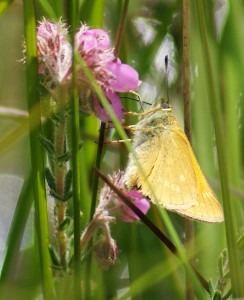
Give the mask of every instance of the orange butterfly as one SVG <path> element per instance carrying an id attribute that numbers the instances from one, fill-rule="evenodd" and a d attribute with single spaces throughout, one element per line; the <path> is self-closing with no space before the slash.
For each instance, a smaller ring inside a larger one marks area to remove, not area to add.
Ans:
<path id="1" fill-rule="evenodd" d="M 141 114 L 141 117 L 138 123 L 132 127 L 134 134 L 132 144 L 137 160 L 131 152 L 125 174 L 125 183 L 128 189 L 137 188 L 154 203 L 160 205 L 169 210 L 176 212 L 181 215 L 196 220 L 206 222 L 222 222 L 224 219 L 222 208 L 215 195 L 209 186 L 198 164 L 190 144 L 184 132 L 180 127 L 174 114 L 170 106 L 166 103 L 167 107 L 157 106 L 152 109 Z M 140 164 L 141 168 L 137 165 Z"/>

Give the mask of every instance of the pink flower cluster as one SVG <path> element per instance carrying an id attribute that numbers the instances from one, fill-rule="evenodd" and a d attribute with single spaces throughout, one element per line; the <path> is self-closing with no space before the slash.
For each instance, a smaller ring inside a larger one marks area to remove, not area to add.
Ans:
<path id="1" fill-rule="evenodd" d="M 118 216 L 122 221 L 127 222 L 132 222 L 140 220 L 138 216 L 123 202 L 111 188 L 105 185 L 101 191 L 100 198 L 100 202 L 97 210 L 103 209 L 107 210 L 110 214 L 114 214 Z M 142 213 L 146 214 L 150 207 L 149 201 L 144 197 L 143 197 L 142 193 L 134 189 L 128 192 L 124 184 L 124 172 L 120 172 L 115 174 L 110 178 L 116 187 L 122 190 L 126 193 L 128 193 L 128 197 L 132 199 L 132 203 L 138 208 L 140 209 Z"/>
<path id="2" fill-rule="evenodd" d="M 75 50 L 78 52 L 92 72 L 100 87 L 110 103 L 119 120 L 123 119 L 123 109 L 119 98 L 116 92 L 127 92 L 131 90 L 137 91 L 139 84 L 138 73 L 130 66 L 126 64 L 122 64 L 120 60 L 114 56 L 114 52 L 110 45 L 110 40 L 108 35 L 104 30 L 98 29 L 89 29 L 86 25 L 82 25 L 79 30 L 75 35 Z M 71 79 L 72 57 L 72 48 L 68 40 L 68 32 L 67 27 L 61 22 L 57 23 L 52 23 L 44 19 L 37 28 L 37 40 L 39 67 L 39 73 L 46 76 L 47 89 L 54 89 L 59 85 L 69 85 Z M 83 99 L 85 94 L 89 98 L 90 106 L 98 118 L 105 122 L 111 120 L 100 102 L 97 96 L 92 90 L 82 68 L 78 68 L 78 80 L 81 98 L 85 103 L 88 99 Z"/>

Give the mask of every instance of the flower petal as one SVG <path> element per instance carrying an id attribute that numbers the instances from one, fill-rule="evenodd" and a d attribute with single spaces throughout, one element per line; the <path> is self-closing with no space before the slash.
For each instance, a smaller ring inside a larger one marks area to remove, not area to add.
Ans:
<path id="1" fill-rule="evenodd" d="M 119 92 L 127 92 L 130 90 L 137 90 L 139 86 L 139 79 L 138 74 L 136 70 L 130 66 L 126 64 L 122 64 L 117 61 L 115 62 L 108 62 L 106 65 L 106 69 L 110 71 L 113 75 L 115 75 L 116 79 L 110 82 L 110 86 L 114 91 Z"/>
<path id="2" fill-rule="evenodd" d="M 102 50 L 106 50 L 110 47 L 110 42 L 108 34 L 103 30 L 99 29 L 95 29 L 89 30 L 86 26 L 82 26 L 79 31 L 75 35 L 75 39 L 78 50 L 81 55 L 86 55 L 89 51 L 93 51 L 94 53 L 98 51 L 98 49 Z"/>
<path id="3" fill-rule="evenodd" d="M 79 53 L 82 55 L 83 55 L 88 52 L 92 50 L 97 48 L 97 42 L 96 38 L 92 35 L 90 35 L 88 31 L 86 32 L 81 32 L 83 33 L 78 32 L 75 36 L 75 38 Z"/>
<path id="4" fill-rule="evenodd" d="M 118 96 L 117 95 L 110 91 L 106 92 L 105 91 L 105 95 L 108 99 L 114 111 L 120 122 L 122 119 L 124 114 L 122 105 Z M 97 96 L 94 96 L 93 100 L 94 102 L 94 107 L 96 116 L 101 120 L 101 121 L 106 122 L 110 121 L 110 118 L 103 106 L 101 104 Z"/>
<path id="5" fill-rule="evenodd" d="M 150 205 L 149 201 L 145 198 L 144 199 L 142 193 L 135 190 L 131 190 L 128 194 L 131 198 L 135 199 L 132 203 L 138 208 L 140 209 L 143 214 L 146 214 L 150 207 Z M 120 219 L 125 222 L 132 222 L 140 219 L 131 209 L 124 204 L 123 211 L 123 215 L 121 212 L 119 215 Z"/>
<path id="6" fill-rule="evenodd" d="M 102 49 L 105 50 L 109 48 L 110 46 L 110 40 L 108 35 L 104 30 L 100 29 L 91 29 L 90 31 L 89 29 L 89 34 L 96 38 L 97 42 L 97 46 Z"/>

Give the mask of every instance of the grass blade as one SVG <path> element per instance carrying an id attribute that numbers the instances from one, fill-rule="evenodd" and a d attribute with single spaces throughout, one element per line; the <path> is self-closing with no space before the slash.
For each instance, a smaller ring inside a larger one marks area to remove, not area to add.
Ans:
<path id="1" fill-rule="evenodd" d="M 53 289 L 52 274 L 50 266 L 50 259 L 48 247 L 49 243 L 48 220 L 45 185 L 44 172 L 43 150 L 41 146 L 39 137 L 41 134 L 41 114 L 38 91 L 38 68 L 36 42 L 36 26 L 33 1 L 29 0 L 24 0 L 24 7 L 25 30 L 26 48 L 26 70 L 27 98 L 29 115 L 30 137 L 31 159 L 33 175 L 33 185 L 35 209 L 36 221 L 36 228 L 38 243 L 42 281 L 43 293 L 44 300 L 53 297 Z M 39 123 L 35 130 L 31 130 L 36 123 L 36 115 L 33 115 L 32 110 L 33 106 L 39 107 L 38 111 L 39 113 L 38 117 Z"/>

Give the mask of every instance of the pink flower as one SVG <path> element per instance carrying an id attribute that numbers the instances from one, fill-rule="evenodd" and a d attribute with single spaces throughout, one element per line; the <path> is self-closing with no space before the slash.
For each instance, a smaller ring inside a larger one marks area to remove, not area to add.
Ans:
<path id="1" fill-rule="evenodd" d="M 126 64 L 122 64 L 114 55 L 113 50 L 110 46 L 110 41 L 106 32 L 100 29 L 95 29 L 89 30 L 87 26 L 82 25 L 75 37 L 77 50 L 85 61 L 88 67 L 92 70 L 93 74 L 112 107 L 119 120 L 122 120 L 123 114 L 123 109 L 119 98 L 114 92 L 127 92 L 130 90 L 137 90 L 139 85 L 138 73 L 133 68 Z M 98 97 L 92 92 L 91 93 L 95 115 L 105 122 L 109 122 L 110 118 L 105 110 L 99 101 Z M 89 88 L 89 84 L 82 70 L 79 73 L 79 78 L 82 88 L 86 87 Z"/>
<path id="2" fill-rule="evenodd" d="M 136 207 L 140 209 L 142 213 L 146 214 L 150 207 L 149 201 L 145 198 L 143 197 L 142 193 L 137 191 L 138 190 L 131 190 L 128 194 L 129 197 L 133 199 L 133 202 L 132 202 Z M 117 213 L 121 220 L 125 222 L 132 222 L 140 219 L 124 202 L 119 204 L 119 208 L 118 213 Z M 118 200 L 122 202 L 120 199 Z"/>
<path id="3" fill-rule="evenodd" d="M 118 216 L 122 221 L 127 222 L 132 222 L 140 220 L 138 216 L 118 197 L 116 193 L 111 190 L 106 184 L 101 191 L 100 197 L 100 201 L 98 209 L 104 210 L 108 210 L 110 214 L 114 214 Z M 128 192 L 124 184 L 124 172 L 120 172 L 115 174 L 111 177 L 111 181 L 113 182 L 116 187 L 122 190 L 126 193 L 128 193 L 128 198 L 132 198 L 132 202 L 136 207 L 140 209 L 142 213 L 146 214 L 150 207 L 149 201 L 144 197 L 143 197 L 142 193 L 135 189 Z"/>
<path id="4" fill-rule="evenodd" d="M 127 92 L 130 90 L 137 90 L 139 85 L 138 73 L 130 66 L 126 64 L 122 64 L 120 60 L 114 56 L 113 50 L 110 45 L 110 40 L 108 35 L 104 30 L 98 29 L 89 29 L 86 25 L 82 25 L 80 29 L 75 35 L 75 44 L 76 49 L 92 72 L 94 76 L 112 107 L 120 122 L 124 114 L 122 105 L 116 92 Z M 72 48 L 67 38 L 68 32 L 67 28 L 61 21 L 57 23 L 52 23 L 44 19 L 40 23 L 37 29 L 37 41 L 39 68 L 39 72 L 44 78 L 43 82 L 45 86 L 51 93 L 55 93 L 55 88 L 59 85 L 67 85 L 71 82 L 72 52 Z M 97 117 L 106 123 L 111 119 L 100 102 L 98 97 L 94 92 L 84 73 L 83 68 L 78 68 L 78 81 L 80 93 L 81 105 L 81 110 L 88 112 L 94 111 Z"/>
<path id="5" fill-rule="evenodd" d="M 72 61 L 72 48 L 70 44 L 67 39 L 67 29 L 61 21 L 56 24 L 43 19 L 40 23 L 37 29 L 37 45 L 39 65 L 39 73 L 46 75 L 48 79 L 44 80 L 47 82 L 48 88 L 52 88 L 54 84 L 63 84 L 70 78 Z"/>
<path id="6" fill-rule="evenodd" d="M 120 121 L 122 120 L 124 113 L 123 107 L 119 98 L 116 94 L 111 91 L 106 91 L 108 92 L 104 92 L 105 95 L 109 101 L 114 111 L 114 112 Z M 100 120 L 104 122 L 108 122 L 110 119 L 106 111 L 100 102 L 97 96 L 94 93 L 93 97 L 93 101 L 95 113 L 96 115 Z"/>

